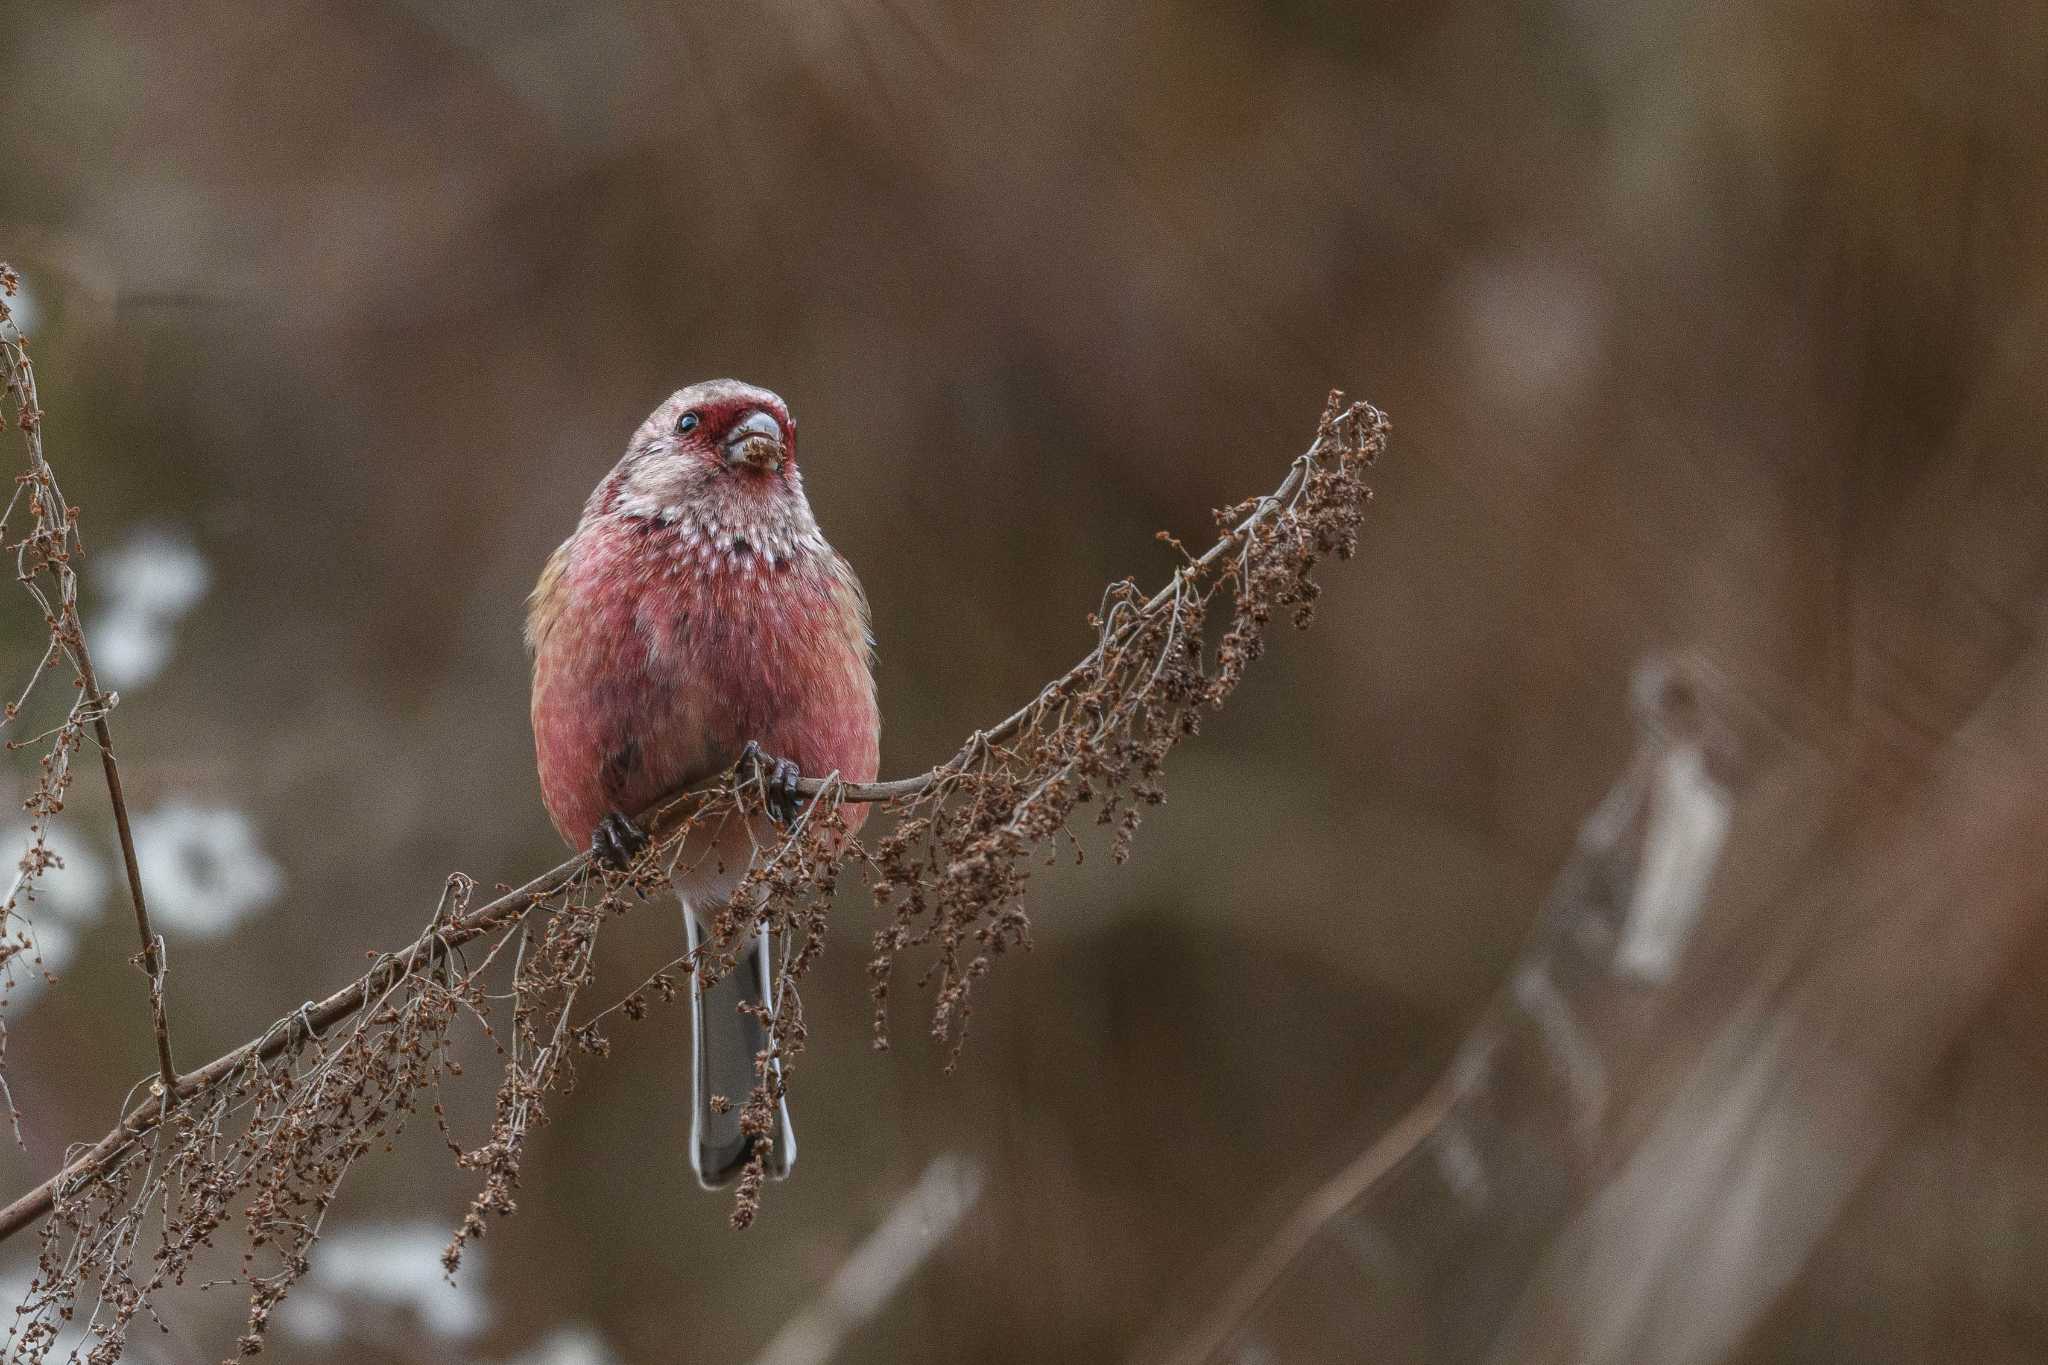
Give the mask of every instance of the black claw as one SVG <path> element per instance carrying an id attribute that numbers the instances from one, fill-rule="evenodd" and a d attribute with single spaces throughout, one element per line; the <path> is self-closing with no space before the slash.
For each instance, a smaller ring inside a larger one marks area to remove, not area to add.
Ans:
<path id="1" fill-rule="evenodd" d="M 648 844 L 650 837 L 621 812 L 613 811 L 606 815 L 593 832 L 591 844 L 591 855 L 601 864 L 614 870 L 624 870 Z"/>
<path id="2" fill-rule="evenodd" d="M 767 780 L 768 807 L 771 817 L 779 823 L 788 823 L 793 820 L 801 807 L 803 798 L 797 787 L 800 777 L 798 766 L 789 759 L 776 759 L 772 773 Z"/>
<path id="3" fill-rule="evenodd" d="M 765 808 L 771 819 L 785 825 L 792 821 L 802 806 L 804 798 L 797 785 L 801 778 L 800 770 L 795 762 L 785 758 L 772 758 L 765 754 L 757 741 L 750 740 L 744 747 L 738 764 L 743 780 L 750 776 L 758 776 L 762 782 Z"/>

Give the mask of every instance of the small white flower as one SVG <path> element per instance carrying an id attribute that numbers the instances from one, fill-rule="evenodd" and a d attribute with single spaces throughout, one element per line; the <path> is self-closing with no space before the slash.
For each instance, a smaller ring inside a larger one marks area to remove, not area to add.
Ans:
<path id="1" fill-rule="evenodd" d="M 32 335 L 40 320 L 40 308 L 26 278 L 18 284 L 15 294 L 5 300 L 15 326 L 23 333 Z"/>
<path id="2" fill-rule="evenodd" d="M 92 561 L 94 577 L 106 601 L 88 629 L 99 674 L 113 688 L 141 686 L 156 677 L 170 660 L 174 638 L 173 626 L 203 598 L 210 584 L 210 567 L 189 540 L 178 534 L 156 529 L 139 532 Z"/>
<path id="3" fill-rule="evenodd" d="M 98 854 L 62 824 L 53 824 L 46 833 L 45 846 L 62 865 L 48 866 L 35 880 L 32 902 L 24 901 L 20 907 L 45 919 L 54 914 L 74 923 L 85 923 L 97 918 L 104 908 L 110 883 L 108 869 Z M 27 825 L 19 825 L 0 833 L 0 849 L 22 858 L 30 847 L 31 836 Z M 22 893 L 24 876 L 17 862 L 9 881 L 17 895 Z"/>
<path id="4" fill-rule="evenodd" d="M 491 1316 L 488 1302 L 474 1284 L 480 1265 L 478 1247 L 464 1251 L 465 1278 L 451 1284 L 440 1260 L 451 1233 L 442 1223 L 418 1222 L 361 1225 L 324 1234 L 312 1251 L 310 1273 L 278 1310 L 283 1329 L 305 1340 L 332 1344 L 346 1338 L 350 1317 L 367 1305 L 412 1312 L 429 1333 L 442 1338 L 468 1338 L 485 1329 Z"/>
<path id="5" fill-rule="evenodd" d="M 284 885 L 280 868 L 262 849 L 250 821 L 240 809 L 170 802 L 138 818 L 133 825 L 137 857 L 154 921 L 160 929 L 207 937 L 228 933 L 250 915 L 276 899 Z"/>
<path id="6" fill-rule="evenodd" d="M 116 690 L 138 688 L 155 678 L 169 662 L 175 637 L 170 627 L 155 617 L 118 609 L 96 616 L 88 630 L 98 675 Z"/>
<path id="7" fill-rule="evenodd" d="M 7 883 L 16 902 L 0 940 L 11 953 L 0 975 L 9 1004 L 19 1008 L 40 993 L 49 975 L 63 971 L 76 952 L 80 927 L 97 918 L 104 909 L 110 876 L 100 857 L 62 825 L 51 828 L 46 837 L 46 847 L 63 864 L 46 867 L 30 889 L 19 864 Z M 22 859 L 31 845 L 28 827 L 19 825 L 0 834 L 0 846 Z"/>
<path id="8" fill-rule="evenodd" d="M 190 541 L 181 535 L 156 528 L 135 533 L 120 544 L 92 561 L 102 589 L 124 609 L 175 621 L 189 612 L 204 597 L 211 580 L 209 565 Z"/>
<path id="9" fill-rule="evenodd" d="M 504 1365 L 617 1365 L 618 1358 L 596 1332 L 585 1326 L 578 1325 L 556 1329 L 529 1350 L 507 1361 Z"/>

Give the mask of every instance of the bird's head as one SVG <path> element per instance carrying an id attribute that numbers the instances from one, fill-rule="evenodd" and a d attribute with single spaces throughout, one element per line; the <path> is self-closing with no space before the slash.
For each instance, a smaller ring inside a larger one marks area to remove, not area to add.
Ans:
<path id="1" fill-rule="evenodd" d="M 730 511 L 803 499 L 801 480 L 796 467 L 796 426 L 783 400 L 770 390 L 730 378 L 700 382 L 676 392 L 653 412 L 636 433 L 626 456 L 599 494 L 609 493 L 607 509 L 674 522 L 702 509 Z"/>

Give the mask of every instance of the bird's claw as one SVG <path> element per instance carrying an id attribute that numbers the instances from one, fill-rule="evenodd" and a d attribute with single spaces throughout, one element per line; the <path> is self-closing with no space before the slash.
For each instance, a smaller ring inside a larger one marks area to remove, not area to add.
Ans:
<path id="1" fill-rule="evenodd" d="M 650 837 L 621 812 L 612 811 L 602 819 L 592 834 L 591 854 L 596 861 L 613 870 L 624 870 L 648 844 Z"/>
<path id="2" fill-rule="evenodd" d="M 804 797 L 797 785 L 802 776 L 797 764 L 790 759 L 767 756 L 757 741 L 749 740 L 743 749 L 739 765 L 742 776 L 758 778 L 762 785 L 764 805 L 771 819 L 780 824 L 790 824 L 803 805 Z"/>

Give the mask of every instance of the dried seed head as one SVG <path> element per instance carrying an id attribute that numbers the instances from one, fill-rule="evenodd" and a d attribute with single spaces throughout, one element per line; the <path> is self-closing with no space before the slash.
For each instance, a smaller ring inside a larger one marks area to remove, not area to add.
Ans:
<path id="1" fill-rule="evenodd" d="M 777 844 L 757 850 L 743 887 L 748 911 L 720 913 L 696 960 L 671 962 L 605 1010 L 587 1011 L 597 931 L 636 903 L 632 891 L 661 886 L 691 835 L 758 811 L 758 796 L 731 786 L 672 805 L 675 817 L 628 877 L 565 876 L 473 906 L 474 881 L 451 877 L 425 931 L 407 950 L 379 957 L 314 1036 L 311 1013 L 287 1017 L 191 1093 L 163 1122 L 141 1110 L 141 1137 L 111 1145 L 90 1178 L 59 1186 L 43 1232 L 37 1278 L 15 1326 L 10 1359 L 42 1362 L 87 1286 L 101 1305 L 92 1360 L 118 1357 L 132 1321 L 237 1220 L 247 1247 L 237 1279 L 250 1296 L 242 1353 L 260 1353 L 275 1309 L 309 1268 L 323 1218 L 352 1164 L 374 1149 L 387 1149 L 422 1107 L 478 1190 L 442 1256 L 450 1275 L 493 1217 L 512 1213 L 529 1136 L 574 1085 L 577 1058 L 608 1056 L 610 1017 L 644 1018 L 650 998 L 677 999 L 679 973 L 723 974 L 762 917 L 782 943 L 774 1015 L 749 1094 L 731 1098 L 756 1146 L 739 1182 L 730 1223 L 744 1229 L 760 1214 L 773 1118 L 807 1040 L 799 985 L 823 949 L 840 867 L 856 861 L 885 915 L 868 960 L 876 1048 L 886 1048 L 891 986 L 906 955 L 924 959 L 915 979 L 933 992 L 929 1025 L 956 1063 L 972 1018 L 972 991 L 1010 950 L 1031 947 L 1026 884 L 1034 858 L 1053 854 L 1084 809 L 1111 830 L 1113 857 L 1128 857 L 1143 809 L 1162 803 L 1164 760 L 1209 708 L 1223 704 L 1262 649 L 1275 610 L 1306 626 L 1318 591 L 1310 574 L 1322 556 L 1353 554 L 1367 491 L 1361 476 L 1387 443 L 1387 421 L 1373 408 L 1332 396 L 1313 445 L 1274 493 L 1218 514 L 1223 536 L 1200 557 L 1171 542 L 1181 561 L 1168 587 L 1148 597 L 1128 580 L 1110 586 L 1095 614 L 1096 648 L 1008 722 L 980 735 L 893 806 L 893 829 L 867 845 L 848 836 L 838 789 L 821 792 Z M 36 582 L 60 584 L 43 605 L 56 661 L 75 622 L 65 559 L 73 524 L 32 434 L 28 506 L 36 521 L 19 549 Z M 471 1145 L 458 1136 L 440 1088 L 457 1071 L 450 1032 L 465 1019 L 480 1030 L 503 1064 L 488 1132 Z M 42 834 L 63 800 L 82 730 L 53 738 L 30 809 L 32 846 L 20 863 L 26 888 L 54 862 Z M 8 393 L 20 415 L 34 408 L 26 357 L 8 344 Z M 1226 614 L 1213 651 L 1205 647 L 1212 616 Z M 19 906 L 0 906 L 0 931 Z"/>

